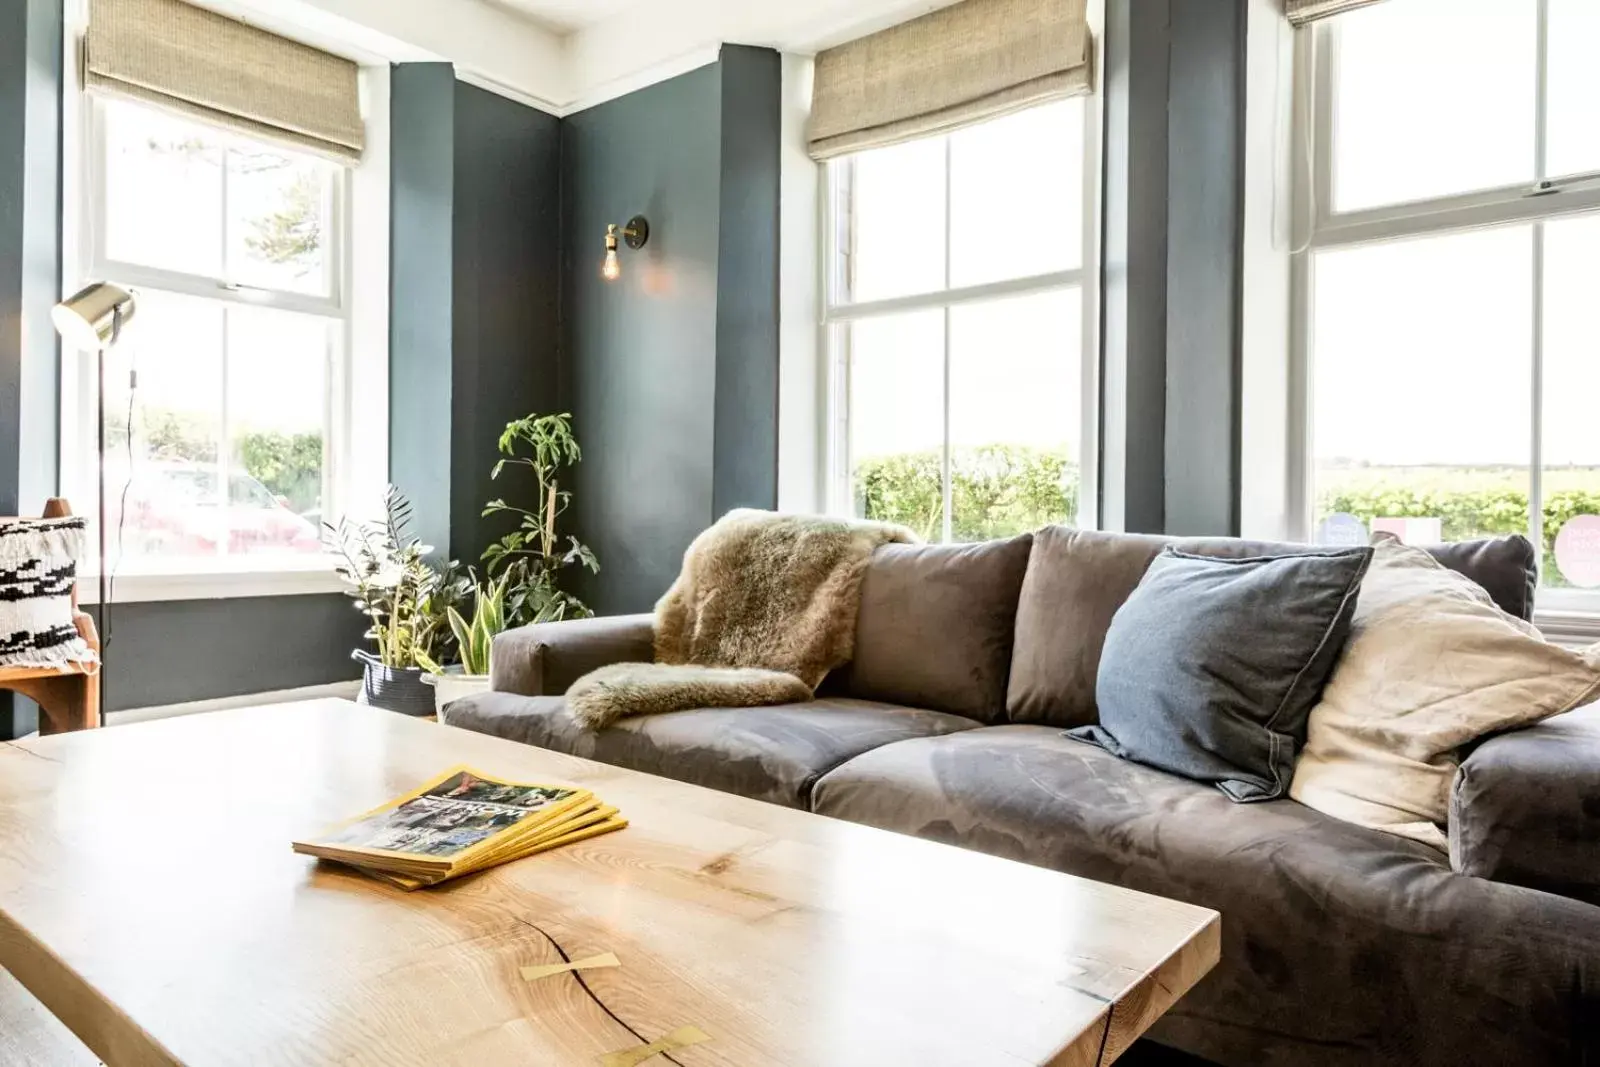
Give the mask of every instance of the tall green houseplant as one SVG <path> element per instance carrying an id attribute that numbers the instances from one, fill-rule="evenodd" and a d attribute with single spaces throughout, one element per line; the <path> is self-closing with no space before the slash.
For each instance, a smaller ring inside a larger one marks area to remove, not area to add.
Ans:
<path id="1" fill-rule="evenodd" d="M 533 507 L 526 508 L 509 504 L 502 497 L 491 501 L 485 506 L 484 517 L 505 513 L 519 516 L 517 528 L 488 548 L 481 556 L 490 577 L 506 579 L 506 625 L 515 626 L 589 616 L 593 613 L 578 599 L 560 587 L 562 572 L 577 565 L 597 574 L 599 565 L 594 553 L 574 536 L 559 534 L 558 521 L 571 505 L 571 492 L 561 487 L 562 474 L 581 460 L 581 451 L 572 431 L 570 413 L 528 417 L 509 423 L 498 441 L 503 458 L 496 463 L 491 476 L 497 480 L 510 469 L 526 468 L 534 484 Z"/>

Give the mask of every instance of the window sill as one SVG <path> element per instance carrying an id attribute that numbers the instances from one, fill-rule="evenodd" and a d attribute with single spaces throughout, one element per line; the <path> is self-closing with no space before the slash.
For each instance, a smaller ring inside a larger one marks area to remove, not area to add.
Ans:
<path id="1" fill-rule="evenodd" d="M 1543 635 L 1554 643 L 1570 647 L 1585 647 L 1600 641 L 1600 613 L 1592 611 L 1542 609 L 1536 611 L 1534 623 Z"/>
<path id="2" fill-rule="evenodd" d="M 320 559 L 312 563 L 287 563 L 279 561 L 256 561 L 235 567 L 211 565 L 203 568 L 174 568 L 161 571 L 122 572 L 115 575 L 110 597 L 112 604 L 324 594 L 343 592 L 346 588 L 332 569 L 331 562 Z M 91 572 L 78 575 L 78 599 L 81 606 L 99 602 L 99 577 Z"/>

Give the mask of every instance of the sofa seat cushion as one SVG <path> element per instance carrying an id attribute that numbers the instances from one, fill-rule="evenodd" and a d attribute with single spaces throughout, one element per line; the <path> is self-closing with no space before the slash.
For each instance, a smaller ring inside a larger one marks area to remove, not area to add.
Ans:
<path id="1" fill-rule="evenodd" d="M 561 697 L 528 697 L 504 693 L 488 693 L 454 702 L 445 709 L 446 724 L 791 807 L 806 808 L 812 784 L 827 771 L 878 746 L 912 738 L 936 736 L 977 727 L 975 722 L 954 715 L 854 699 L 821 699 L 804 703 L 748 708 L 707 708 L 628 718 L 596 732 L 577 725 Z"/>
<path id="2" fill-rule="evenodd" d="M 1157 1039 L 1221 1064 L 1294 1064 L 1300 1067 L 1353 1064 L 1586 1063 L 1600 1054 L 1600 908 L 1540 892 L 1453 874 L 1444 856 L 1419 843 L 1334 820 L 1288 799 L 1240 807 L 1212 788 L 1128 762 L 1042 726 L 1011 725 L 884 746 L 842 765 L 817 783 L 811 803 L 816 812 L 950 843 L 1217 909 L 1222 915 L 1222 963 L 1152 1031 Z M 972 907 L 1005 907 L 1005 901 L 973 900 Z"/>

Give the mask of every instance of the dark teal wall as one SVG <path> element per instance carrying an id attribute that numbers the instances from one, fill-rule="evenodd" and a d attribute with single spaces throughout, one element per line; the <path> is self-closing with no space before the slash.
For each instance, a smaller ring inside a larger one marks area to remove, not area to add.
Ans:
<path id="1" fill-rule="evenodd" d="M 510 480 L 491 482 L 498 437 L 507 422 L 531 413 L 557 411 L 560 289 L 560 120 L 457 80 L 449 64 L 403 64 L 393 68 L 391 87 L 391 479 L 413 503 L 416 533 L 442 555 L 475 564 L 488 542 L 507 530 L 506 521 L 481 515 L 485 501 L 526 488 Z"/>
<path id="2" fill-rule="evenodd" d="M 1103 490 L 1114 487 L 1122 502 L 1122 515 L 1102 510 L 1102 523 L 1135 532 L 1160 532 L 1165 529 L 1166 291 L 1168 38 L 1164 21 L 1138 17 L 1144 10 L 1136 0 L 1110 0 L 1102 50 L 1104 72 L 1102 345 L 1105 361 L 1102 376 L 1102 461 L 1121 460 L 1116 470 L 1106 466 Z"/>
<path id="3" fill-rule="evenodd" d="M 714 64 L 568 117 L 562 129 L 566 291 L 562 382 L 585 454 L 574 480 L 573 526 L 600 558 L 601 575 L 580 585 L 580 593 L 599 614 L 647 609 L 666 588 L 690 539 L 712 521 L 717 318 L 721 69 Z M 609 284 L 599 276 L 606 224 L 623 223 L 637 213 L 649 218 L 653 235 L 643 250 L 622 250 L 622 278 Z"/>
<path id="4" fill-rule="evenodd" d="M 59 297 L 61 270 L 61 105 L 62 0 L 28 0 L 27 145 L 23 160 L 26 214 L 23 231 L 22 316 L 22 364 L 20 369 L 18 507 L 31 507 L 53 493 L 58 480 L 60 355 L 57 337 L 48 310 Z"/>
<path id="5" fill-rule="evenodd" d="M 1167 378 L 1165 510 L 1167 532 L 1184 535 L 1239 534 L 1240 424 L 1238 405 L 1242 382 L 1242 268 L 1244 151 L 1243 128 L 1246 57 L 1244 0 L 1171 0 L 1171 83 L 1168 142 Z"/>
<path id="6" fill-rule="evenodd" d="M 36 511 L 56 485 L 59 348 L 48 312 L 59 296 L 61 212 L 60 195 L 62 0 L 0 0 L 0 515 Z"/>
<path id="7" fill-rule="evenodd" d="M 1190 535 L 1230 535 L 1239 533 L 1239 424 L 1245 18 L 1244 0 L 1107 0 L 1105 37 L 1103 368 L 1105 454 L 1126 457 L 1120 476 L 1126 530 Z"/>
<path id="8" fill-rule="evenodd" d="M 719 516 L 736 507 L 774 508 L 777 499 L 779 296 L 779 236 L 781 65 L 779 54 L 767 49 L 728 45 L 721 50 L 721 135 L 713 514 Z"/>
<path id="9" fill-rule="evenodd" d="M 451 491 L 449 552 L 464 563 L 475 563 L 485 547 L 512 527 L 503 517 L 482 518 L 483 503 L 498 496 L 530 507 L 532 490 L 515 468 L 496 482 L 489 475 L 499 455 L 496 442 L 506 423 L 529 414 L 562 411 L 558 377 L 560 290 L 560 120 L 460 81 L 455 84 L 453 367 L 450 427 Z"/>
<path id="10" fill-rule="evenodd" d="M 413 532 L 443 555 L 450 545 L 453 304 L 453 258 L 455 174 L 455 80 L 453 67 L 445 62 L 395 65 L 391 75 L 390 328 L 390 479 L 407 495 L 414 509 Z"/>
<path id="11" fill-rule="evenodd" d="M 62 0 L 0 0 L 0 515 L 36 514 L 56 483 L 59 354 L 48 311 L 59 297 L 60 259 L 60 99 L 62 44 Z M 29 701 L 0 692 L 0 739 L 33 730 L 38 711 Z"/>
<path id="12" fill-rule="evenodd" d="M 171 704 L 319 685 L 359 677 L 359 667 L 349 659 L 366 627 L 363 618 L 344 595 L 328 594 L 113 604 L 102 680 L 108 711 Z"/>
<path id="13" fill-rule="evenodd" d="M 575 478 L 574 528 L 597 552 L 603 570 L 579 592 L 600 614 L 648 610 L 676 576 L 688 542 L 729 506 L 776 506 L 779 66 L 774 52 L 727 46 L 720 61 L 569 117 L 562 129 L 565 254 L 563 385 L 586 456 Z M 643 251 L 622 251 L 622 280 L 608 284 L 599 277 L 605 226 L 646 214 L 653 234 Z"/>

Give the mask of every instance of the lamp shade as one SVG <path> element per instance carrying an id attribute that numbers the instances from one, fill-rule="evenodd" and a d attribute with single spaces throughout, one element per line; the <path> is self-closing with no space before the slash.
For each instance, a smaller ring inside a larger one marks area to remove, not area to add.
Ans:
<path id="1" fill-rule="evenodd" d="M 116 340 L 116 332 L 134 317 L 137 302 L 131 292 L 109 283 L 98 282 L 90 285 L 55 306 L 52 312 L 52 319 L 58 331 L 69 344 L 83 350 L 101 350 Z"/>

